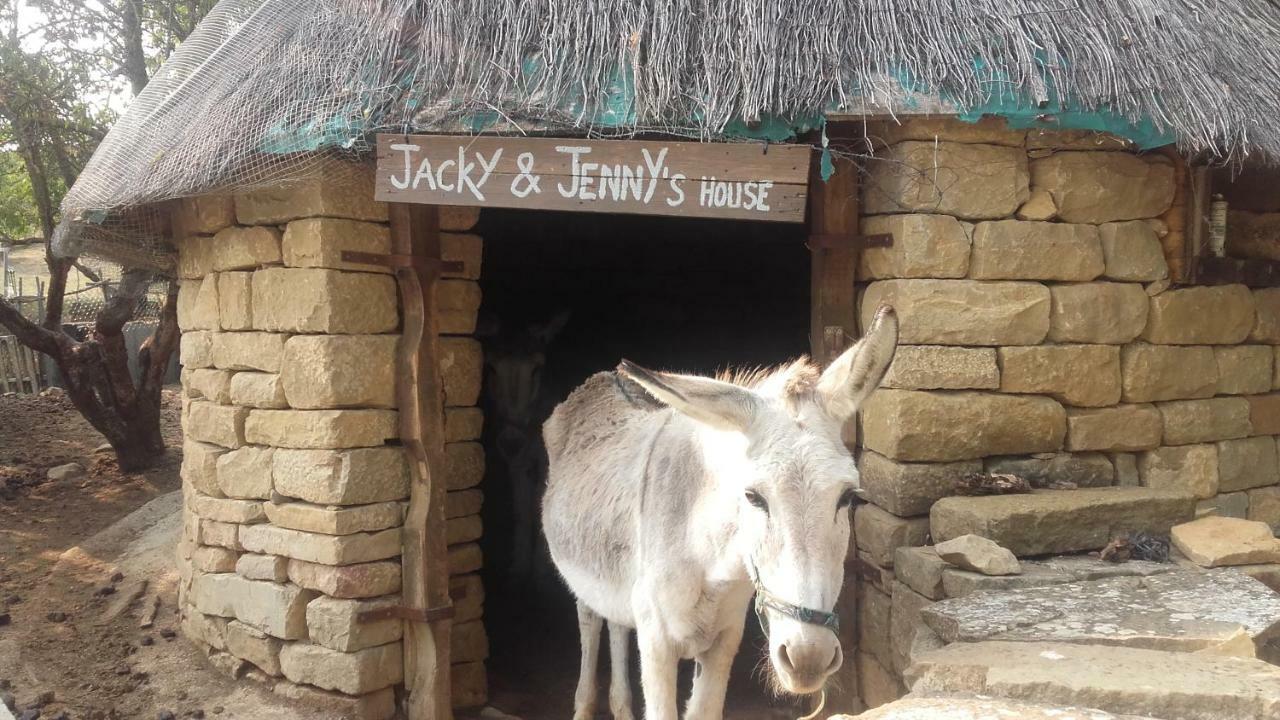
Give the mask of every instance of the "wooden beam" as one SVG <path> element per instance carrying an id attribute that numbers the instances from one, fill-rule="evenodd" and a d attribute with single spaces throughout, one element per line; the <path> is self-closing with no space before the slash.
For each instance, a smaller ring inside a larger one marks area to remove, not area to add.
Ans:
<path id="1" fill-rule="evenodd" d="M 397 390 L 401 439 L 409 460 L 412 480 L 409 505 L 403 529 L 402 603 L 407 610 L 403 641 L 408 720 L 452 720 L 450 681 L 450 644 L 451 622 L 445 517 L 444 446 L 444 395 L 439 373 L 438 322 L 434 289 L 440 270 L 440 241 L 436 206 L 392 204 L 390 210 L 392 253 L 423 260 L 395 268 L 405 317 L 398 351 L 399 361 Z"/>
<path id="2" fill-rule="evenodd" d="M 847 237 L 851 241 L 843 245 L 812 245 L 811 280 L 811 321 L 810 325 L 811 355 L 816 362 L 825 366 L 858 337 L 855 285 L 860 245 L 854 241 L 859 226 L 858 169 L 850 159 L 834 159 L 835 174 L 825 182 L 821 177 L 816 162 L 811 174 L 809 194 L 809 235 Z"/>

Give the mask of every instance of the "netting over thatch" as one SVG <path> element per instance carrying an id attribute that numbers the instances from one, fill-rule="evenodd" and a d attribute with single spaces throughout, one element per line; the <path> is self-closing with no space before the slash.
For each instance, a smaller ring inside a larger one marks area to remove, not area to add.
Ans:
<path id="1" fill-rule="evenodd" d="M 808 122 L 828 112 L 907 112 L 926 107 L 963 114 L 1023 114 L 1054 126 L 1055 117 L 1102 117 L 1175 138 L 1186 150 L 1229 156 L 1256 150 L 1280 158 L 1280 10 L 1267 0 L 336 0 L 223 0 L 137 99 L 106 139 L 66 200 L 58 246 L 64 253 L 93 252 L 137 264 L 166 265 L 157 200 L 237 190 L 312 173 L 321 151 L 363 153 L 377 131 L 465 131 L 613 133 L 658 130 L 712 139 L 760 121 Z"/>

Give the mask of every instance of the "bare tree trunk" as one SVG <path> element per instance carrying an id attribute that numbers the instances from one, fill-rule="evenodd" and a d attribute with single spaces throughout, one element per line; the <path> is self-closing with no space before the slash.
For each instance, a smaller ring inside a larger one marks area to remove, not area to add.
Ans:
<path id="1" fill-rule="evenodd" d="M 143 43 L 143 31 L 138 0 L 123 0 L 120 10 L 123 52 L 123 71 L 130 83 L 133 96 L 137 96 L 146 85 L 149 79 L 146 64 L 146 55 Z"/>

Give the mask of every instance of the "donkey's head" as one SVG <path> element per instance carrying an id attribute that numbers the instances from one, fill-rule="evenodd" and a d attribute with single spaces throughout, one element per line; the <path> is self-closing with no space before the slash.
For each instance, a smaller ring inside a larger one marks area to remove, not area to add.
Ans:
<path id="1" fill-rule="evenodd" d="M 645 388 L 655 399 L 700 423 L 699 444 L 716 488 L 715 502 L 734 504 L 736 515 L 728 541 L 740 552 L 745 572 L 757 585 L 757 609 L 768 633 L 770 663 L 780 689 L 793 693 L 815 693 L 843 662 L 833 609 L 841 588 L 851 522 L 850 508 L 860 483 L 854 463 L 841 438 L 841 429 L 876 388 L 890 365 L 897 344 L 898 322 L 892 308 L 881 308 L 864 337 L 821 372 L 805 360 L 772 372 L 721 380 L 648 371 L 625 362 L 619 370 Z"/>
<path id="2" fill-rule="evenodd" d="M 484 342 L 485 381 L 489 420 L 498 427 L 498 450 L 506 457 L 514 456 L 530 438 L 536 438 L 538 424 L 545 418 L 538 416 L 538 405 L 547 348 L 568 322 L 568 312 L 560 312 L 545 322 L 528 324 L 513 328 L 503 327 L 496 318 L 486 317 L 477 334 Z"/>

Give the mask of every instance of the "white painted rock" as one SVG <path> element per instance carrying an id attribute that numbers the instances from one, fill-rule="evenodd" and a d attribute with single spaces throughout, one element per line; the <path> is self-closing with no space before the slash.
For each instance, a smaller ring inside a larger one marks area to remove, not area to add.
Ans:
<path id="1" fill-rule="evenodd" d="M 1203 567 L 1212 567 L 1280 562 L 1280 541 L 1275 538 L 1269 525 L 1262 522 L 1226 517 L 1210 516 L 1172 527 L 1171 541 L 1189 560 Z"/>
<path id="2" fill-rule="evenodd" d="M 75 479 L 84 476 L 85 472 L 85 468 L 81 465 L 77 463 L 67 463 L 49 469 L 46 474 L 48 479 L 54 481 L 59 481 Z"/>
<path id="3" fill-rule="evenodd" d="M 986 538 L 971 533 L 935 545 L 935 550 L 942 559 L 963 569 L 994 576 L 1021 574 L 1021 568 L 1017 558 L 1009 550 Z"/>

